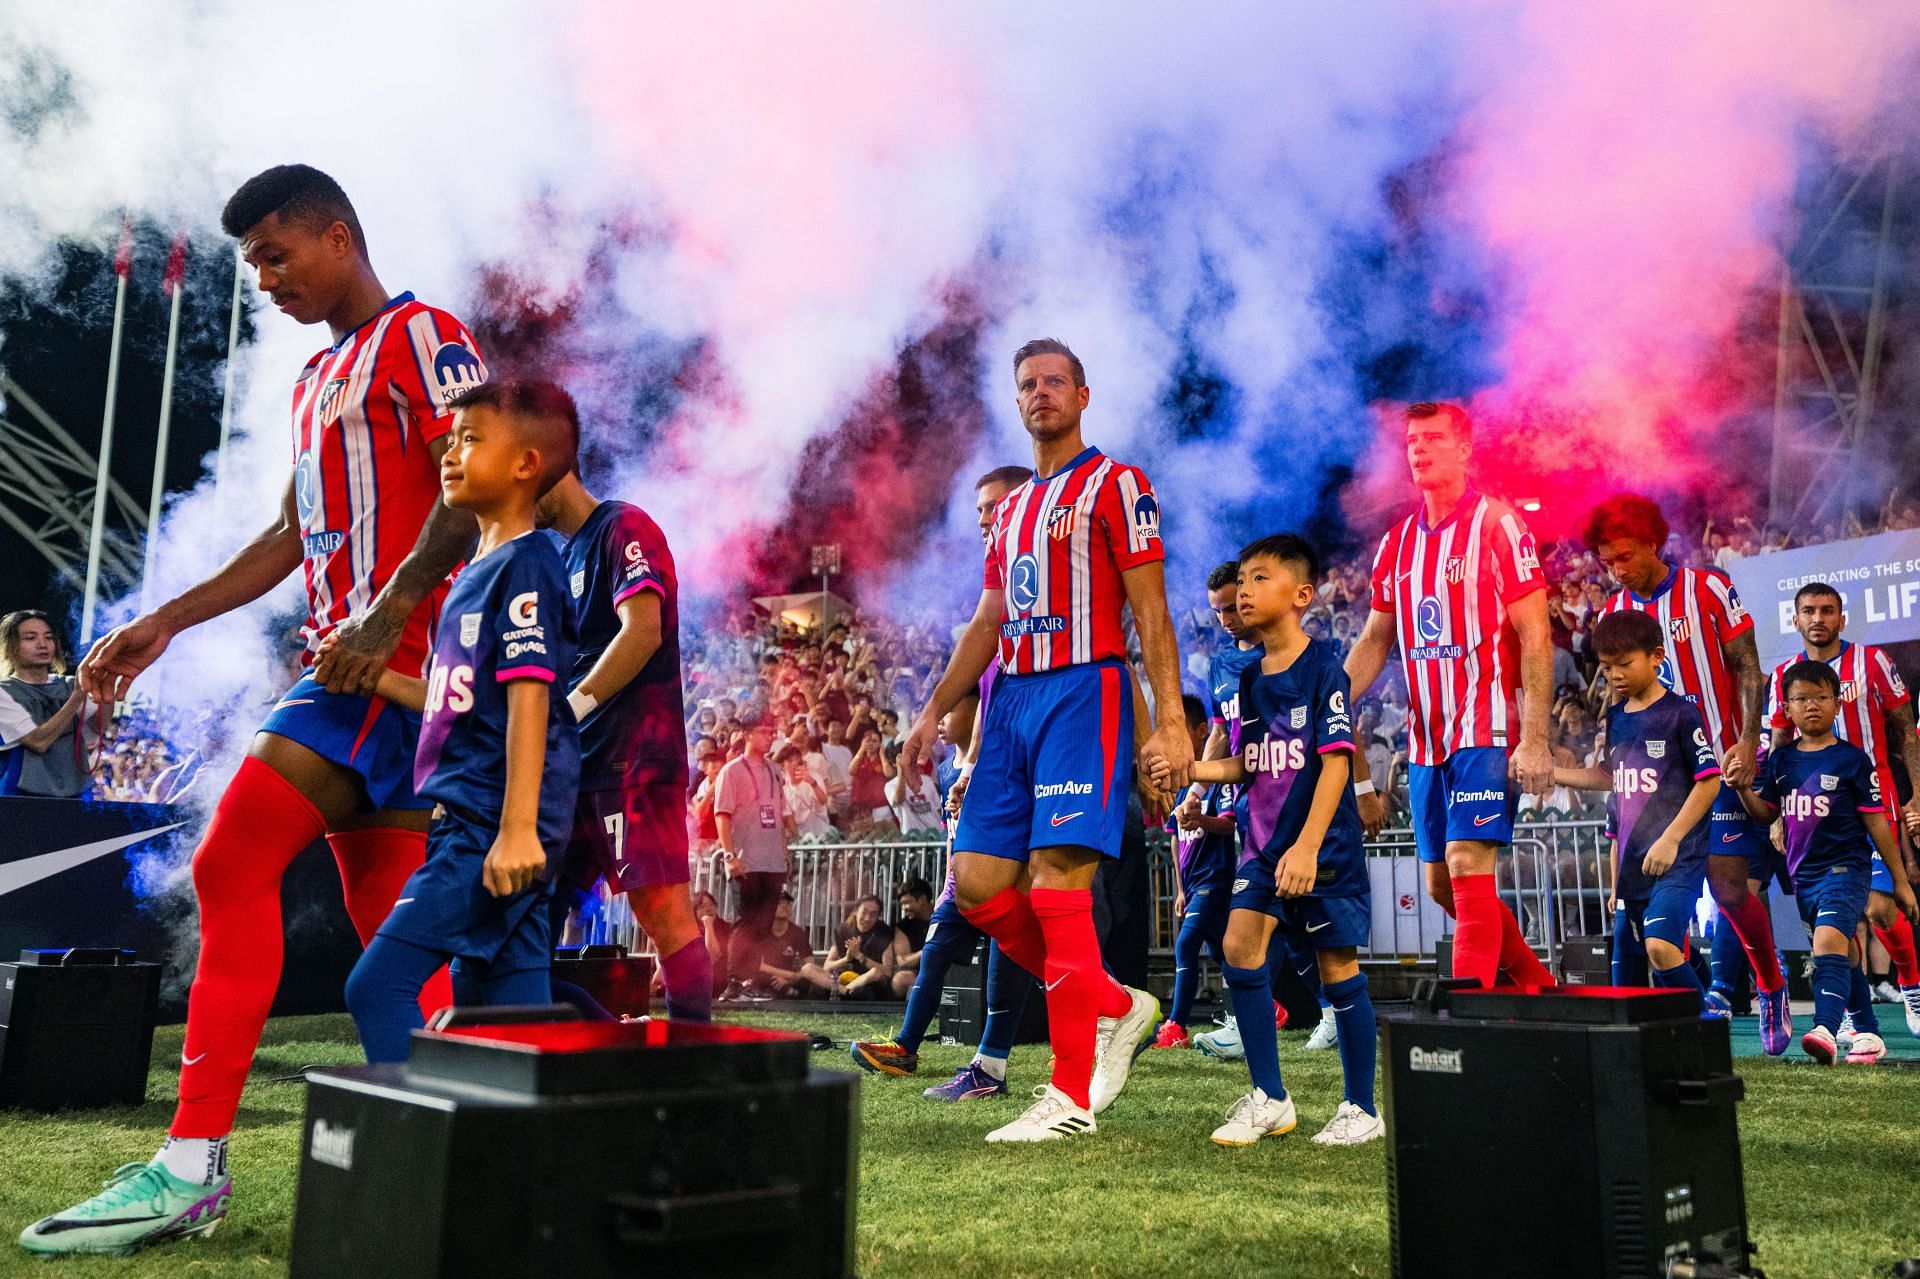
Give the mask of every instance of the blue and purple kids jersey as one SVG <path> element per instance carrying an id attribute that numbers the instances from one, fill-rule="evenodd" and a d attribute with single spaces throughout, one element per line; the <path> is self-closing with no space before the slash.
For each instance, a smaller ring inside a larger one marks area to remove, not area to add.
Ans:
<path id="1" fill-rule="evenodd" d="M 1189 830 L 1180 828 L 1176 820 L 1169 818 L 1169 828 L 1174 837 L 1177 870 L 1180 884 L 1187 888 L 1227 875 L 1233 868 L 1233 835 L 1229 833 L 1212 833 L 1199 828 Z M 1200 795 L 1200 813 L 1207 817 L 1230 816 L 1234 813 L 1236 787 L 1229 784 L 1194 784 Z"/>
<path id="2" fill-rule="evenodd" d="M 1209 660 L 1209 688 L 1211 721 L 1227 729 L 1231 744 L 1237 748 L 1237 712 L 1241 677 L 1248 666 L 1258 662 L 1265 652 L 1259 644 L 1244 650 L 1230 639 L 1225 647 L 1215 651 Z"/>
<path id="3" fill-rule="evenodd" d="M 648 590 L 660 596 L 660 647 L 626 686 L 593 710 L 580 726 L 581 765 L 579 790 L 594 791 L 621 788 L 628 773 L 637 769 L 660 781 L 687 781 L 676 571 L 664 534 L 646 513 L 623 501 L 601 501 L 564 547 L 567 581 L 579 632 L 579 648 L 566 679 L 569 688 L 583 680 L 620 630 L 619 604 Z"/>
<path id="4" fill-rule="evenodd" d="M 1670 690 L 1637 712 L 1621 701 L 1608 710 L 1606 732 L 1613 785 L 1607 801 L 1608 836 L 1617 841 L 1617 897 L 1624 901 L 1646 901 L 1654 881 L 1640 869 L 1643 857 L 1679 814 L 1697 782 L 1721 774 L 1698 707 Z M 1680 851 L 1667 875 L 1703 875 L 1712 825 L 1705 814 L 1680 842 Z"/>
<path id="5" fill-rule="evenodd" d="M 1310 811 L 1324 753 L 1355 749 L 1348 706 L 1349 684 L 1335 650 L 1319 640 L 1312 640 L 1287 670 L 1269 676 L 1256 661 L 1243 670 L 1238 698 L 1239 752 L 1247 777 L 1244 788 L 1248 833 L 1238 861 L 1242 869 L 1255 859 L 1274 865 L 1299 838 Z M 1351 786 L 1342 788 L 1341 799 L 1319 848 L 1315 896 L 1349 896 L 1368 893 L 1361 825 Z"/>
<path id="6" fill-rule="evenodd" d="M 1887 811 L 1871 757 L 1855 744 L 1839 739 L 1817 750 L 1803 750 L 1796 742 L 1771 752 L 1761 764 L 1753 792 L 1779 811 L 1783 823 L 1787 866 L 1796 886 L 1830 869 L 1854 866 L 1867 870 L 1874 847 L 1861 815 Z"/>
<path id="7" fill-rule="evenodd" d="M 573 664 L 577 636 L 560 559 L 550 539 L 529 533 L 466 565 L 448 593 L 434 640 L 423 720 L 415 764 L 416 793 L 483 822 L 498 822 L 506 785 L 507 684 L 533 678 L 551 686 L 538 818 L 540 841 L 555 848 L 565 843 L 571 826 L 579 766 L 579 739 L 561 682 Z"/>

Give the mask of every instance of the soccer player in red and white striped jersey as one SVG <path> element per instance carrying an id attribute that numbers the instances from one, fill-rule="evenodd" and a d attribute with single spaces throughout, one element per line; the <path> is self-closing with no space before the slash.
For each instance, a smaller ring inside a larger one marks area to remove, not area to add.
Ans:
<path id="1" fill-rule="evenodd" d="M 1893 661 L 1879 647 L 1844 641 L 1845 605 L 1836 588 L 1823 581 L 1803 585 L 1795 595 L 1793 624 L 1803 640 L 1804 654 L 1780 662 L 1769 679 L 1769 723 L 1774 751 L 1784 747 L 1795 733 L 1781 684 L 1785 671 L 1801 660 L 1822 661 L 1833 668 L 1840 681 L 1839 712 L 1832 727 L 1837 736 L 1862 748 L 1872 760 L 1881 792 L 1891 806 L 1898 794 L 1890 761 L 1897 747 L 1909 780 L 1920 778 L 1920 737 L 1915 734 L 1915 715 L 1910 695 Z M 1920 963 L 1913 926 L 1897 909 L 1892 877 L 1876 851 L 1866 917 L 1893 961 L 1911 1034 L 1920 1035 Z M 1909 883 L 1914 879 L 1915 863 L 1912 844 L 1902 824 L 1896 835 L 1902 847 Z M 1904 805 L 1909 824 L 1920 814 L 1920 794 L 1915 794 Z"/>
<path id="2" fill-rule="evenodd" d="M 1473 445 L 1470 417 L 1456 405 L 1423 403 L 1406 410 L 1406 450 L 1422 505 L 1383 536 L 1373 565 L 1371 615 L 1344 666 L 1356 698 L 1373 686 L 1397 642 L 1408 685 L 1409 785 L 1417 850 L 1432 898 L 1456 919 L 1454 973 L 1492 987 L 1500 969 L 1522 985 L 1552 985 L 1514 916 L 1494 891 L 1497 850 L 1509 842 L 1519 791 L 1542 793 L 1551 786 L 1553 765 L 1548 745 L 1552 657 L 1545 588 L 1534 539 L 1511 506 L 1472 490 L 1467 473 Z M 1383 817 L 1361 754 L 1355 753 L 1356 786 L 1370 831 Z"/>
<path id="3" fill-rule="evenodd" d="M 1180 689 L 1178 656 L 1165 597 L 1159 505 L 1142 473 L 1084 445 L 1080 418 L 1091 397 L 1082 363 L 1064 343 L 1043 338 L 1019 348 L 1013 362 L 1020 416 L 1033 444 L 1036 476 L 1002 497 L 994 515 L 979 603 L 939 683 L 903 746 L 903 764 L 910 772 L 928 766 L 939 719 L 976 685 L 995 653 L 1004 671 L 985 713 L 979 752 L 953 838 L 952 874 L 962 915 L 1045 983 L 1055 1067 L 1051 1084 L 1023 1115 L 989 1135 L 988 1141 L 1042 1141 L 1087 1134 L 1128 1077 L 1134 1053 L 1152 1039 L 1160 1008 L 1153 996 L 1121 986 L 1104 971 L 1092 915 L 1091 888 L 1101 858 L 1119 856 L 1131 779 L 1134 700 L 1120 624 L 1121 607 L 1131 605 L 1155 699 L 1156 724 L 1141 753 L 1166 760 L 1173 782 L 1184 785 L 1193 758 Z"/>
<path id="4" fill-rule="evenodd" d="M 1725 1014 L 1741 952 L 1752 965 L 1759 991 L 1762 1046 L 1773 1056 L 1785 1052 L 1791 1038 L 1791 1023 L 1764 888 L 1777 869 L 1777 855 L 1764 829 L 1751 820 L 1739 798 L 1739 790 L 1753 780 L 1767 684 L 1759 663 L 1752 621 L 1726 576 L 1717 570 L 1671 566 L 1659 555 L 1670 530 L 1657 504 L 1642 495 L 1616 494 L 1597 505 L 1590 514 L 1582 538 L 1622 587 L 1600 609 L 1600 615 L 1628 607 L 1648 613 L 1661 622 L 1667 652 L 1659 673 L 1663 683 L 1697 705 L 1720 755 L 1725 784 L 1710 815 L 1709 883 L 1720 912 L 1713 951 L 1714 981 L 1708 996 L 1708 1011 Z"/>
<path id="5" fill-rule="evenodd" d="M 274 306 L 300 324 L 326 324 L 332 343 L 303 369 L 293 396 L 295 458 L 278 517 L 209 579 L 100 639 L 81 667 L 82 681 L 99 701 L 114 701 L 186 628 L 246 606 L 304 565 L 310 615 L 304 629 L 310 656 L 331 633 L 328 651 L 271 711 L 218 804 L 192 862 L 201 936 L 182 1059 L 180 1100 L 166 1143 L 150 1163 L 117 1178 L 95 1199 L 27 1228 L 22 1245 L 41 1253 L 127 1249 L 212 1230 L 228 1209 L 227 1137 L 279 979 L 283 949 L 279 890 L 284 870 L 303 849 L 324 834 L 340 867 L 346 907 L 364 943 L 382 925 L 405 881 L 424 859 L 428 808 L 413 791 L 412 763 L 420 716 L 372 694 L 387 663 L 418 672 L 447 575 L 473 544 L 475 521 L 440 501 L 439 460 L 448 447 L 452 397 L 487 376 L 466 329 L 450 315 L 387 292 L 373 270 L 356 211 L 336 181 L 308 165 L 269 168 L 239 187 L 221 217 Z M 431 1009 L 452 1001 L 444 973 L 422 999 Z"/>

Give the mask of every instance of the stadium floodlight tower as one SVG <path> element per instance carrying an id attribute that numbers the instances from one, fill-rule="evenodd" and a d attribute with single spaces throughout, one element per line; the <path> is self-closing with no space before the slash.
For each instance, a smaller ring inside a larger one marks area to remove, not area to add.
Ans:
<path id="1" fill-rule="evenodd" d="M 1886 497 L 1887 463 L 1897 428 L 1881 406 L 1888 321 L 1898 303 L 1903 264 L 1901 243 L 1911 232 L 1914 212 L 1903 157 L 1887 152 L 1854 167 L 1835 167 L 1799 200 L 1798 238 L 1787 246 L 1780 293 L 1769 520 L 1782 528 L 1841 521 Z"/>
<path id="2" fill-rule="evenodd" d="M 95 486 L 98 481 L 97 458 L 71 435 L 16 381 L 0 372 L 0 520 L 52 564 L 64 585 L 78 591 L 86 575 Z M 147 511 L 119 482 L 108 478 L 110 506 L 101 546 L 100 581 L 126 586 L 140 579 Z"/>

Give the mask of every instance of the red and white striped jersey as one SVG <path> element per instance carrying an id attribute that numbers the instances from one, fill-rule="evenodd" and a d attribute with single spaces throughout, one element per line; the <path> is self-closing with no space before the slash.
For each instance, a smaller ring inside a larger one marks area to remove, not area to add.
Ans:
<path id="1" fill-rule="evenodd" d="M 1658 672 L 1661 683 L 1696 704 L 1718 749 L 1723 753 L 1739 741 L 1744 724 L 1737 674 L 1726 648 L 1732 641 L 1753 631 L 1753 622 L 1728 577 L 1718 570 L 1675 567 L 1649 598 L 1642 598 L 1623 588 L 1607 600 L 1595 617 L 1630 607 L 1654 616 L 1665 634 L 1666 656 Z"/>
<path id="2" fill-rule="evenodd" d="M 1911 698 L 1895 665 L 1880 648 L 1870 645 L 1856 645 L 1843 640 L 1839 652 L 1827 662 L 1841 680 L 1840 709 L 1834 723 L 1835 735 L 1860 747 L 1872 760 L 1888 804 L 1895 803 L 1890 766 L 1894 745 L 1884 720 L 1888 711 L 1908 703 Z M 1814 660 L 1804 653 L 1779 663 L 1769 679 L 1769 727 L 1792 734 L 1793 728 L 1785 703 L 1782 678 L 1788 668 L 1801 660 Z"/>
<path id="3" fill-rule="evenodd" d="M 1422 507 L 1385 534 L 1373 562 L 1371 608 L 1393 614 L 1409 693 L 1409 763 L 1436 766 L 1455 752 L 1476 747 L 1507 748 L 1518 742 L 1519 641 L 1507 612 L 1515 601 L 1546 588 L 1534 538 L 1517 513 L 1505 503 L 1468 490 L 1452 513 L 1430 529 Z"/>
<path id="4" fill-rule="evenodd" d="M 1007 673 L 1031 673 L 1126 656 L 1120 616 L 1127 601 L 1120 574 L 1133 567 L 1163 559 L 1159 505 L 1144 474 L 1089 447 L 1055 474 L 1032 479 L 1007 493 L 996 507 L 985 560 L 984 588 L 1004 592 L 999 660 Z"/>
<path id="5" fill-rule="evenodd" d="M 469 332 L 456 318 L 402 293 L 371 318 L 309 361 L 295 384 L 292 402 L 295 494 L 303 541 L 309 619 L 303 630 L 308 664 L 331 629 L 371 603 L 415 544 L 440 491 L 438 467 L 426 445 L 451 429 L 450 399 L 488 376 Z M 405 674 L 421 670 L 429 653 L 428 633 L 447 590 L 442 582 L 409 618 L 391 664 Z"/>

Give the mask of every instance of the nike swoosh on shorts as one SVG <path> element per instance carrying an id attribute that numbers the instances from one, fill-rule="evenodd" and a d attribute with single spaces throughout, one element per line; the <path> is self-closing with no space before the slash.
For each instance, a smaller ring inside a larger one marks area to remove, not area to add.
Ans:
<path id="1" fill-rule="evenodd" d="M 1499 814 L 1489 814 L 1474 818 L 1474 825 L 1479 828 L 1499 819 Z"/>

